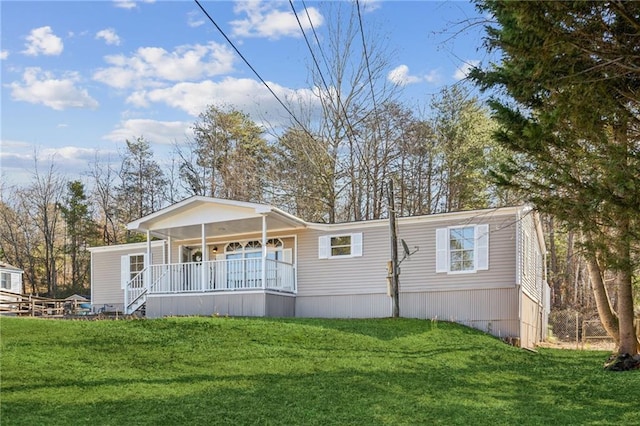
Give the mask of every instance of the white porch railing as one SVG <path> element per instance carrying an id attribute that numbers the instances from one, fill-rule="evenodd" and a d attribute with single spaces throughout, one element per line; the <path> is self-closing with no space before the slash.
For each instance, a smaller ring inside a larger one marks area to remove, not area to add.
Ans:
<path id="1" fill-rule="evenodd" d="M 265 274 L 262 273 L 262 258 L 246 258 L 187 263 L 149 265 L 126 284 L 125 307 L 127 313 L 131 313 L 138 309 L 146 300 L 146 294 L 188 293 L 261 289 L 291 292 L 296 290 L 295 274 L 293 265 L 285 262 L 269 259 L 265 260 Z"/>

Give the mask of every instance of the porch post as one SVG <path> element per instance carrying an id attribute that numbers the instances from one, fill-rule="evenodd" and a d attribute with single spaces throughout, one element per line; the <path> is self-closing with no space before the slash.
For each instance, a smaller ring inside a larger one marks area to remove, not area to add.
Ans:
<path id="1" fill-rule="evenodd" d="M 172 263 L 171 258 L 172 260 L 172 250 L 171 252 L 172 239 L 173 238 L 169 237 L 167 239 L 167 249 L 166 254 L 167 252 L 167 258 L 165 262 L 166 264 L 170 264 Z"/>
<path id="2" fill-rule="evenodd" d="M 147 244 L 147 248 L 146 265 L 145 264 L 146 270 L 145 275 L 143 279 L 144 280 L 144 284 L 146 288 L 150 288 L 151 284 L 150 279 L 151 281 L 151 266 L 153 263 L 152 257 L 151 242 L 151 235 L 150 230 L 147 230 L 146 233 Z"/>
<path id="3" fill-rule="evenodd" d="M 152 260 L 151 243 L 151 237 L 150 230 L 147 230 L 146 232 L 147 252 L 147 265 L 145 266 L 148 266 L 152 264 Z"/>
<path id="4" fill-rule="evenodd" d="M 261 276 L 262 288 L 266 290 L 266 271 L 267 249 L 267 227 L 266 214 L 262 214 L 262 261 Z"/>
<path id="5" fill-rule="evenodd" d="M 201 225 L 201 288 L 203 292 L 206 290 L 206 284 L 207 280 L 206 273 L 206 265 L 205 261 L 206 249 L 206 234 L 205 225 L 203 222 Z"/>

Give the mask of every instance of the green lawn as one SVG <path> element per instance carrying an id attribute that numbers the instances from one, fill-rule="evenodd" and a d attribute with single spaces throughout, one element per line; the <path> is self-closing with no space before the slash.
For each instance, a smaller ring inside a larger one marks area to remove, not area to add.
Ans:
<path id="1" fill-rule="evenodd" d="M 180 425 L 252 425 L 416 425 L 421 424 L 508 425 L 531 424 L 541 425 L 636 424 L 640 421 L 640 371 L 617 373 L 603 371 L 606 352 L 541 349 L 538 354 L 514 348 L 484 334 L 455 324 L 407 319 L 351 320 L 208 318 L 193 317 L 155 320 L 77 321 L 1 318 L 1 367 L 0 421 L 1 425 Z"/>

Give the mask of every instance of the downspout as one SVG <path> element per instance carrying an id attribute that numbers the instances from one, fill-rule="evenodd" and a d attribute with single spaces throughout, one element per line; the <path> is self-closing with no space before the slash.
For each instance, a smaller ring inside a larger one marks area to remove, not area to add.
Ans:
<path id="1" fill-rule="evenodd" d="M 262 214 L 262 261 L 261 276 L 262 288 L 266 290 L 266 271 L 267 249 L 267 227 L 266 214 Z"/>
<path id="2" fill-rule="evenodd" d="M 206 245 L 206 232 L 205 225 L 203 222 L 201 225 L 201 290 L 204 292 L 206 288 L 206 265 L 205 261 Z"/>

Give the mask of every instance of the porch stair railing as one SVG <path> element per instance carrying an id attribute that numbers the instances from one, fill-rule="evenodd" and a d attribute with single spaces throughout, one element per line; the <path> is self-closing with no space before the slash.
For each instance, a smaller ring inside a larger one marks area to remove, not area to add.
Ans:
<path id="1" fill-rule="evenodd" d="M 127 284 L 125 288 L 125 313 L 130 315 L 143 308 L 146 303 L 148 292 L 166 277 L 162 270 L 158 270 L 154 268 L 155 265 L 151 265 L 146 267 L 132 278 Z M 149 285 L 145 284 L 147 283 L 152 283 Z"/>

